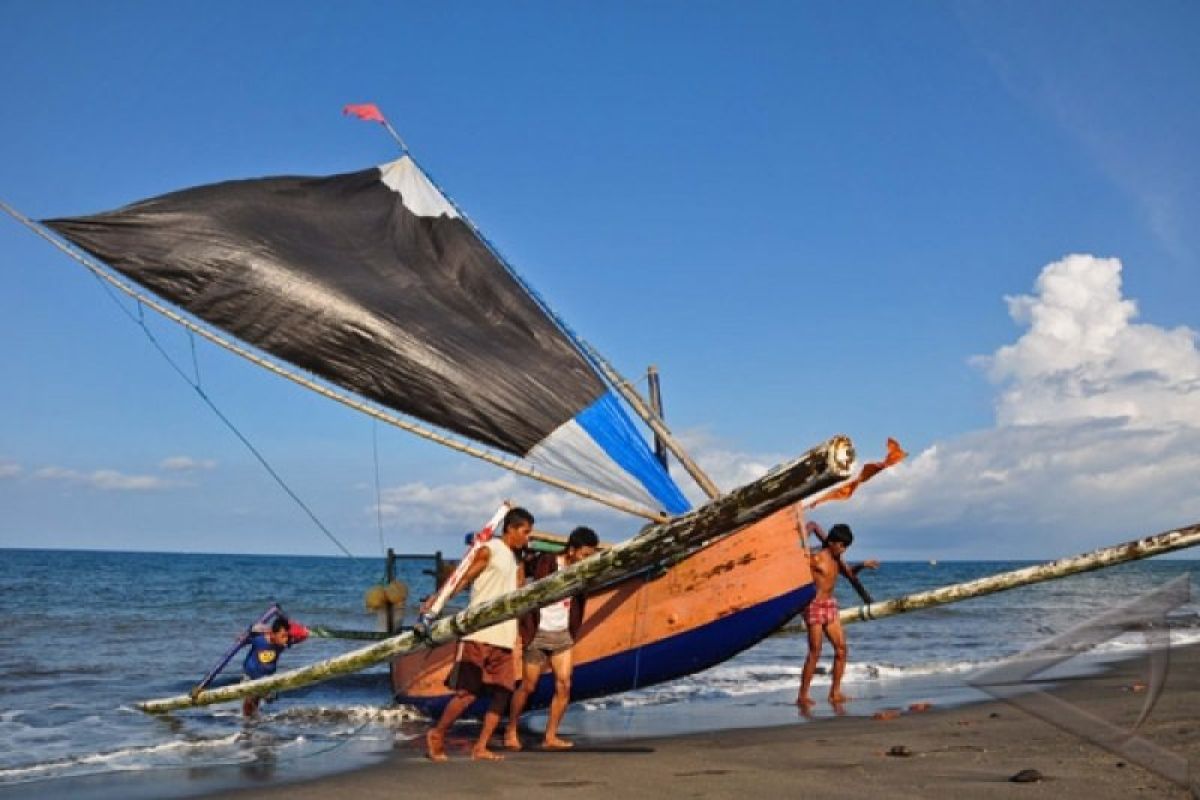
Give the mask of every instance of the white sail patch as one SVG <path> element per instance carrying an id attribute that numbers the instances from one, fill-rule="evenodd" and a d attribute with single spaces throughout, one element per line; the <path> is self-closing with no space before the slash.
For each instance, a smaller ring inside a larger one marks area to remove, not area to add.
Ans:
<path id="1" fill-rule="evenodd" d="M 406 155 L 395 161 L 379 166 L 382 182 L 401 196 L 402 202 L 409 211 L 418 216 L 425 217 L 445 216 L 456 219 L 460 215 L 446 198 L 433 184 L 409 156 Z"/>
<path id="2" fill-rule="evenodd" d="M 549 473 L 579 481 L 621 497 L 641 503 L 648 509 L 659 510 L 662 504 L 651 495 L 641 483 L 611 458 L 574 419 L 562 425 L 528 452 L 526 459 Z"/>

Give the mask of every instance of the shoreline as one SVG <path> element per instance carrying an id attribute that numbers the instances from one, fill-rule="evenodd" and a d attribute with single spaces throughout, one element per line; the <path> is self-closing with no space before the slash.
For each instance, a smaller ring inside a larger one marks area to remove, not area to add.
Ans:
<path id="1" fill-rule="evenodd" d="M 890 798 L 940 798 L 1016 796 L 1126 800 L 1130 796 L 1192 798 L 1190 790 L 1132 762 L 1127 756 L 1104 749 L 1001 701 L 989 701 L 922 711 L 899 709 L 895 718 L 827 717 L 800 725 L 742 728 L 664 737 L 589 740 L 579 735 L 576 748 L 568 752 L 522 751 L 497 764 L 470 761 L 465 755 L 472 739 L 466 731 L 449 742 L 450 764 L 433 764 L 424 758 L 422 740 L 401 743 L 384 762 L 350 773 L 272 787 L 249 788 L 208 795 L 246 800 L 313 800 L 337 794 L 359 798 L 391 798 L 399 788 L 446 797 L 524 798 L 547 789 L 568 792 L 571 797 L 608 800 L 615 796 L 738 798 L 773 795 L 824 798 L 854 798 L 886 792 Z M 1172 649 L 1171 664 L 1161 696 L 1138 734 L 1149 742 L 1200 767 L 1200 646 Z M 1134 658 L 1102 672 L 1061 680 L 1046 691 L 1088 713 L 1129 730 L 1147 698 L 1145 658 Z M 1009 780 L 1024 770 L 1036 770 L 1042 778 L 1029 784 Z"/>
<path id="2" fill-rule="evenodd" d="M 358 798 L 393 798 L 398 790 L 427 792 L 446 797 L 523 797 L 546 789 L 569 792 L 570 797 L 609 800 L 614 796 L 738 798 L 775 792 L 821 798 L 848 798 L 885 790 L 891 798 L 1014 796 L 1069 798 L 1190 797 L 1188 790 L 1131 762 L 966 685 L 958 676 L 942 676 L 935 680 L 864 682 L 854 688 L 874 690 L 850 704 L 860 716 L 834 716 L 822 698 L 814 719 L 802 720 L 793 702 L 794 690 L 739 697 L 572 713 L 563 731 L 578 744 L 571 752 L 544 752 L 532 746 L 538 735 L 525 731 L 526 749 L 497 764 L 471 761 L 467 754 L 474 735 L 474 726 L 459 728 L 448 740 L 449 764 L 432 764 L 424 756 L 422 736 L 375 743 L 375 749 L 343 749 L 290 763 L 281 758 L 246 764 L 89 776 L 0 788 L 0 797 L 66 796 L 89 799 L 171 797 L 236 798 L 240 800 L 302 800 L 340 795 Z M 1139 733 L 1147 740 L 1200 766 L 1200 645 L 1173 648 L 1164 691 Z M 1047 691 L 1099 718 L 1129 729 L 1147 699 L 1145 655 L 1056 680 Z M 1013 774 L 1036 769 L 1044 779 L 1027 785 L 1009 782 Z M 909 710 L 924 696 L 936 703 L 929 710 Z"/>

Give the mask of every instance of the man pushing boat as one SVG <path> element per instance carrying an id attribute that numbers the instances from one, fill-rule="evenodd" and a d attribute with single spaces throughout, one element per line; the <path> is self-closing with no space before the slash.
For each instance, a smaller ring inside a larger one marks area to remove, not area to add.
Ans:
<path id="1" fill-rule="evenodd" d="M 803 711 L 808 711 L 815 704 L 808 695 L 825 637 L 828 637 L 834 648 L 834 659 L 829 699 L 836 709 L 847 699 L 841 692 L 841 684 L 847 661 L 848 651 L 845 634 L 840 621 L 838 605 L 834 593 L 842 556 L 853 542 L 853 534 L 849 526 L 840 523 L 833 526 L 827 536 L 822 536 L 819 525 L 810 521 L 810 529 L 815 529 L 824 542 L 824 547 L 810 555 L 810 563 L 817 594 L 803 612 L 808 638 L 808 653 L 803 669 L 800 689 L 796 702 Z M 879 561 L 869 560 L 849 568 L 849 573 L 855 575 L 863 569 L 877 569 Z"/>
<path id="2" fill-rule="evenodd" d="M 558 729 L 570 700 L 572 667 L 572 649 L 579 636 L 586 601 L 585 594 L 581 593 L 520 617 L 519 623 L 523 652 L 522 682 L 512 696 L 509 720 L 505 736 L 505 746 L 512 750 L 522 750 L 518 729 L 520 716 L 542 673 L 548 664 L 554 677 L 554 693 L 550 705 L 543 741 L 543 748 L 553 750 L 570 749 L 574 744 L 558 736 Z M 538 580 L 593 555 L 599 546 L 598 536 L 591 528 L 580 526 L 571 531 L 562 554 L 542 553 L 526 561 L 526 577 L 530 580 Z"/>
<path id="3" fill-rule="evenodd" d="M 518 622 L 514 618 L 467 635 L 458 644 L 454 666 L 445 683 L 455 692 L 436 724 L 426 735 L 428 757 L 435 762 L 446 762 L 445 736 L 450 727 L 482 693 L 490 693 L 491 698 L 479 736 L 472 750 L 472 757 L 479 760 L 501 760 L 502 756 L 489 750 L 488 744 L 507 705 L 515 684 L 514 648 L 518 638 Z M 467 569 L 444 597 L 448 598 L 469 585 L 472 589 L 468 608 L 474 608 L 518 589 L 519 572 L 516 554 L 526 547 L 535 519 L 524 508 L 513 508 L 503 517 L 501 537 L 488 540 L 475 550 Z M 421 610 L 428 613 L 432 600 Z"/>

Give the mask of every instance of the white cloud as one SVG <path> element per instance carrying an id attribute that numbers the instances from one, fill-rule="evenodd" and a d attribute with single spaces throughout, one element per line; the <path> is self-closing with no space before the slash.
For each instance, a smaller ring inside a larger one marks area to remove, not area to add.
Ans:
<path id="1" fill-rule="evenodd" d="M 996 406 L 999 425 L 1036 424 L 1095 418 L 1127 418 L 1135 426 L 1156 426 L 1177 423 L 1200 427 L 1200 359 L 1195 332 L 1183 326 L 1170 330 L 1147 324 L 1135 324 L 1137 304 L 1122 297 L 1120 261 L 1075 254 L 1047 266 L 1037 280 L 1037 295 L 1006 298 L 1013 320 L 1030 328 L 1014 345 L 1002 347 L 993 355 L 976 359 L 994 381 L 1005 386 Z"/>
<path id="2" fill-rule="evenodd" d="M 160 469 L 167 471 L 180 472 L 208 470 L 214 469 L 216 465 L 216 461 L 209 459 L 196 459 L 186 456 L 174 456 L 164 459 L 159 465 Z"/>
<path id="3" fill-rule="evenodd" d="M 1022 558 L 1062 555 L 1183 525 L 1200 519 L 1200 358 L 1196 333 L 1185 327 L 1169 329 L 1137 321 L 1137 305 L 1122 295 L 1120 261 L 1073 254 L 1042 269 L 1032 295 L 1006 298 L 1011 316 L 1024 330 L 1016 341 L 974 361 L 998 387 L 995 426 L 943 439 L 875 478 L 851 502 L 823 505 L 815 516 L 859 523 L 870 547 L 900 557 Z M 508 475 L 493 479 L 450 485 L 411 483 L 384 491 L 384 513 L 422 523 L 453 523 L 465 531 L 483 523 L 499 501 L 510 496 L 551 526 L 597 512 L 594 503 Z M 736 451 L 700 430 L 679 433 L 684 445 L 719 486 L 728 490 L 752 481 L 793 454 L 755 454 Z M 700 491 L 675 467 L 690 499 L 702 503 Z M 608 531 L 625 516 L 608 515 Z M 895 420 L 896 431 L 903 442 L 903 420 Z M 866 460 L 884 453 L 863 453 Z"/>
<path id="4" fill-rule="evenodd" d="M 1074 254 L 1043 268 L 1033 295 L 1007 298 L 1012 319 L 1027 328 L 1017 341 L 975 361 L 999 387 L 995 427 L 941 441 L 880 477 L 862 492 L 853 514 L 868 522 L 893 529 L 957 531 L 975 551 L 1008 555 L 1060 553 L 1189 524 L 1200 517 L 1196 475 L 1200 473 L 1200 353 L 1193 330 L 1136 323 L 1137 304 L 1122 296 L 1120 261 Z"/>
<path id="5" fill-rule="evenodd" d="M 528 509 L 537 519 L 538 527 L 555 527 L 554 523 L 576 524 L 576 518 L 605 513 L 592 501 L 506 473 L 493 478 L 461 483 L 431 484 L 423 482 L 412 482 L 381 490 L 379 510 L 387 520 L 403 520 L 406 525 L 456 526 L 466 530 L 478 528 L 484 524 L 502 501 L 508 499 Z M 377 511 L 373 505 L 369 510 L 373 516 Z"/>
<path id="6" fill-rule="evenodd" d="M 0 461 L 0 479 L 15 477 L 21 474 L 23 470 L 21 466 L 17 463 L 5 461 Z"/>
<path id="7" fill-rule="evenodd" d="M 729 491 L 756 480 L 766 474 L 771 468 L 796 455 L 774 454 L 753 454 L 734 450 L 705 431 L 694 430 L 678 433 L 677 437 L 686 451 L 690 453 L 698 465 L 722 491 Z M 693 504 L 699 504 L 705 501 L 705 496 L 681 467 L 673 462 L 672 469 L 677 481 Z"/>
<path id="8" fill-rule="evenodd" d="M 177 484 L 157 476 L 125 474 L 112 469 L 104 469 L 87 472 L 53 466 L 38 469 L 33 473 L 33 477 L 40 480 L 56 481 L 84 486 L 103 491 L 155 491 L 175 487 Z"/>

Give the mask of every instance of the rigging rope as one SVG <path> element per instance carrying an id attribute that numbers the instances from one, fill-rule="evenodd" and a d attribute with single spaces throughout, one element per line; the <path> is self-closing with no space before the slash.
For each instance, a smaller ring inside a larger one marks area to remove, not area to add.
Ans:
<path id="1" fill-rule="evenodd" d="M 147 325 L 143 304 L 138 299 L 136 316 L 132 314 L 114 293 L 111 287 L 98 276 L 92 273 L 100 287 L 121 312 L 140 328 L 154 347 L 183 381 L 187 383 L 230 431 L 239 439 L 289 497 L 306 513 L 313 522 L 348 558 L 355 559 L 354 555 L 348 550 L 303 501 L 271 465 L 264 456 L 229 418 L 219 409 L 200 384 L 200 374 L 193 332 L 188 331 L 196 380 L 188 376 L 182 367 L 173 359 Z"/>
<path id="2" fill-rule="evenodd" d="M 388 556 L 384 541 L 382 517 L 382 499 L 378 447 L 378 421 L 372 418 L 372 445 L 376 498 L 376 511 L 380 551 L 385 561 L 384 570 L 384 582 L 388 583 Z"/>

